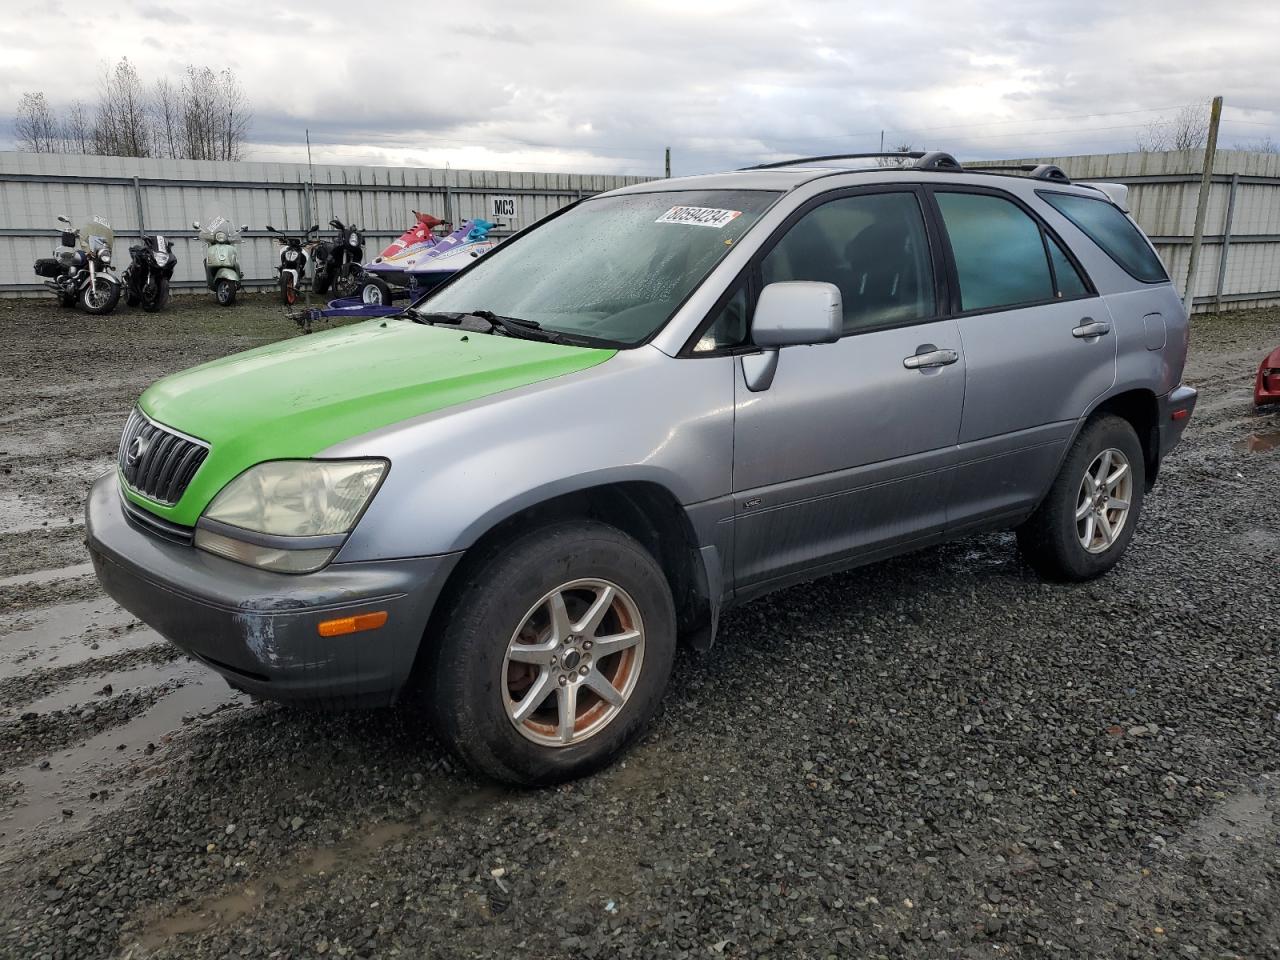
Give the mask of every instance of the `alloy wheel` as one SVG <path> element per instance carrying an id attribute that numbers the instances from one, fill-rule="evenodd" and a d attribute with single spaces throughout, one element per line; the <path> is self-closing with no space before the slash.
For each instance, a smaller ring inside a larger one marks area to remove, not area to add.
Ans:
<path id="1" fill-rule="evenodd" d="M 528 611 L 509 641 L 502 667 L 502 695 L 508 717 L 522 735 L 539 744 L 560 747 L 577 744 L 597 734 L 620 713 L 635 688 L 642 666 L 645 643 L 644 627 L 635 601 L 618 584 L 598 579 L 580 579 L 565 583 L 548 592 Z"/>
<path id="2" fill-rule="evenodd" d="M 1083 476 L 1078 495 L 1075 516 L 1079 541 L 1086 551 L 1095 554 L 1105 552 L 1117 541 L 1126 524 L 1132 499 L 1132 472 L 1128 459 L 1123 452 L 1115 448 L 1108 448 L 1096 456 Z"/>

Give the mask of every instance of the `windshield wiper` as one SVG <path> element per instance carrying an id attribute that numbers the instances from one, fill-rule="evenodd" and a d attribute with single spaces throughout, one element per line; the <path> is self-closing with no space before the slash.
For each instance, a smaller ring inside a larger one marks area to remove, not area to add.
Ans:
<path id="1" fill-rule="evenodd" d="M 538 322 L 522 318 L 499 315 L 491 311 L 483 309 L 459 312 L 441 312 L 421 311 L 410 305 L 399 316 L 406 317 L 419 324 L 430 325 L 442 324 L 453 325 L 461 324 L 467 317 L 473 317 L 489 324 L 491 331 L 500 331 L 507 336 L 565 345 L 617 347 L 621 344 L 606 339 L 578 333 L 569 334 L 543 328 Z"/>
<path id="2" fill-rule="evenodd" d="M 558 333 L 544 330 L 538 322 L 521 318 L 498 315 L 490 310 L 478 310 L 468 311 L 467 315 L 476 317 L 489 323 L 495 329 L 500 329 L 510 336 L 532 339 L 545 340 L 551 342 L 562 342 Z"/>
<path id="3" fill-rule="evenodd" d="M 432 325 L 439 323 L 444 323 L 454 325 L 458 324 L 467 314 L 459 313 L 419 311 L 415 306 L 408 306 L 399 316 L 406 317 L 419 324 Z"/>

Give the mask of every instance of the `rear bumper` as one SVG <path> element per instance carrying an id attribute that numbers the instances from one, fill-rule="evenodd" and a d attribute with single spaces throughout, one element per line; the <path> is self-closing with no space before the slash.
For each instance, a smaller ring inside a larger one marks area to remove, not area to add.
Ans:
<path id="1" fill-rule="evenodd" d="M 215 557 L 186 543 L 172 542 L 134 524 L 123 507 L 115 472 L 102 476 L 92 488 L 86 508 L 87 541 L 99 581 L 112 599 L 185 651 L 222 674 L 233 687 L 269 699 L 372 705 L 393 703 L 408 681 L 432 608 L 460 554 L 363 563 L 335 563 L 315 573 L 303 575 L 276 574 Z M 322 621 L 385 609 L 388 622 L 379 629 L 330 638 L 321 637 L 316 626 Z"/>
<path id="2" fill-rule="evenodd" d="M 1179 442 L 1186 427 L 1189 422 L 1198 398 L 1198 390 L 1182 383 L 1164 397 L 1158 399 L 1158 411 L 1159 456 L 1162 460 Z"/>

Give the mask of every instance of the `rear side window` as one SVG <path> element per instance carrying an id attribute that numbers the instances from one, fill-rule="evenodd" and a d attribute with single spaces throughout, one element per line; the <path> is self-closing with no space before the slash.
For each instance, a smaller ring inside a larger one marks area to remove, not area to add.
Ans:
<path id="1" fill-rule="evenodd" d="M 1106 200 L 1053 192 L 1039 192 L 1040 197 L 1069 219 L 1134 278 L 1149 283 L 1167 281 L 1168 276 L 1158 258 L 1138 229 L 1118 208 Z"/>
<path id="2" fill-rule="evenodd" d="M 1059 299 L 1073 299 L 1089 295 L 1089 288 L 1080 273 L 1071 261 L 1056 238 L 1048 236 L 1050 253 L 1054 274 L 1057 281 Z"/>
<path id="3" fill-rule="evenodd" d="M 937 192 L 936 198 L 950 242 L 959 282 L 962 311 L 983 310 L 1055 300 L 1054 282 L 1039 224 L 1011 201 L 989 194 Z"/>

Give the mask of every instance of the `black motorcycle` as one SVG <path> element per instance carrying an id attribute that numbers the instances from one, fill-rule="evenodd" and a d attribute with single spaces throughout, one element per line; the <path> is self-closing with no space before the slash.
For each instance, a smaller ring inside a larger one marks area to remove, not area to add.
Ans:
<path id="1" fill-rule="evenodd" d="M 308 258 L 307 247 L 313 243 L 311 235 L 318 230 L 318 225 L 313 225 L 301 236 L 289 236 L 268 224 L 265 229 L 274 235 L 277 242 L 281 244 L 280 257 L 277 269 L 279 276 L 279 288 L 282 302 L 289 306 L 296 304 L 301 286 L 306 274 Z"/>
<path id="2" fill-rule="evenodd" d="M 111 260 L 114 233 L 108 221 L 101 217 L 94 217 L 80 229 L 72 229 L 70 219 L 59 215 L 58 220 L 63 226 L 53 257 L 37 259 L 33 269 L 65 307 L 79 305 L 88 313 L 98 315 L 108 314 L 115 308 L 120 296 L 120 280 L 113 271 Z"/>
<path id="3" fill-rule="evenodd" d="M 340 220 L 334 219 L 328 224 L 338 232 L 332 240 L 321 241 L 315 248 L 316 266 L 313 288 L 317 293 L 325 293 L 332 287 L 337 297 L 349 297 L 354 295 L 359 287 L 362 274 L 363 248 L 363 236 L 355 225 L 344 225 Z"/>
<path id="4" fill-rule="evenodd" d="M 129 247 L 131 260 L 123 275 L 126 302 L 131 308 L 141 304 L 144 310 L 151 312 L 159 311 L 168 300 L 170 283 L 178 260 L 173 253 L 173 244 L 164 235 L 143 235 L 142 242 Z"/>

